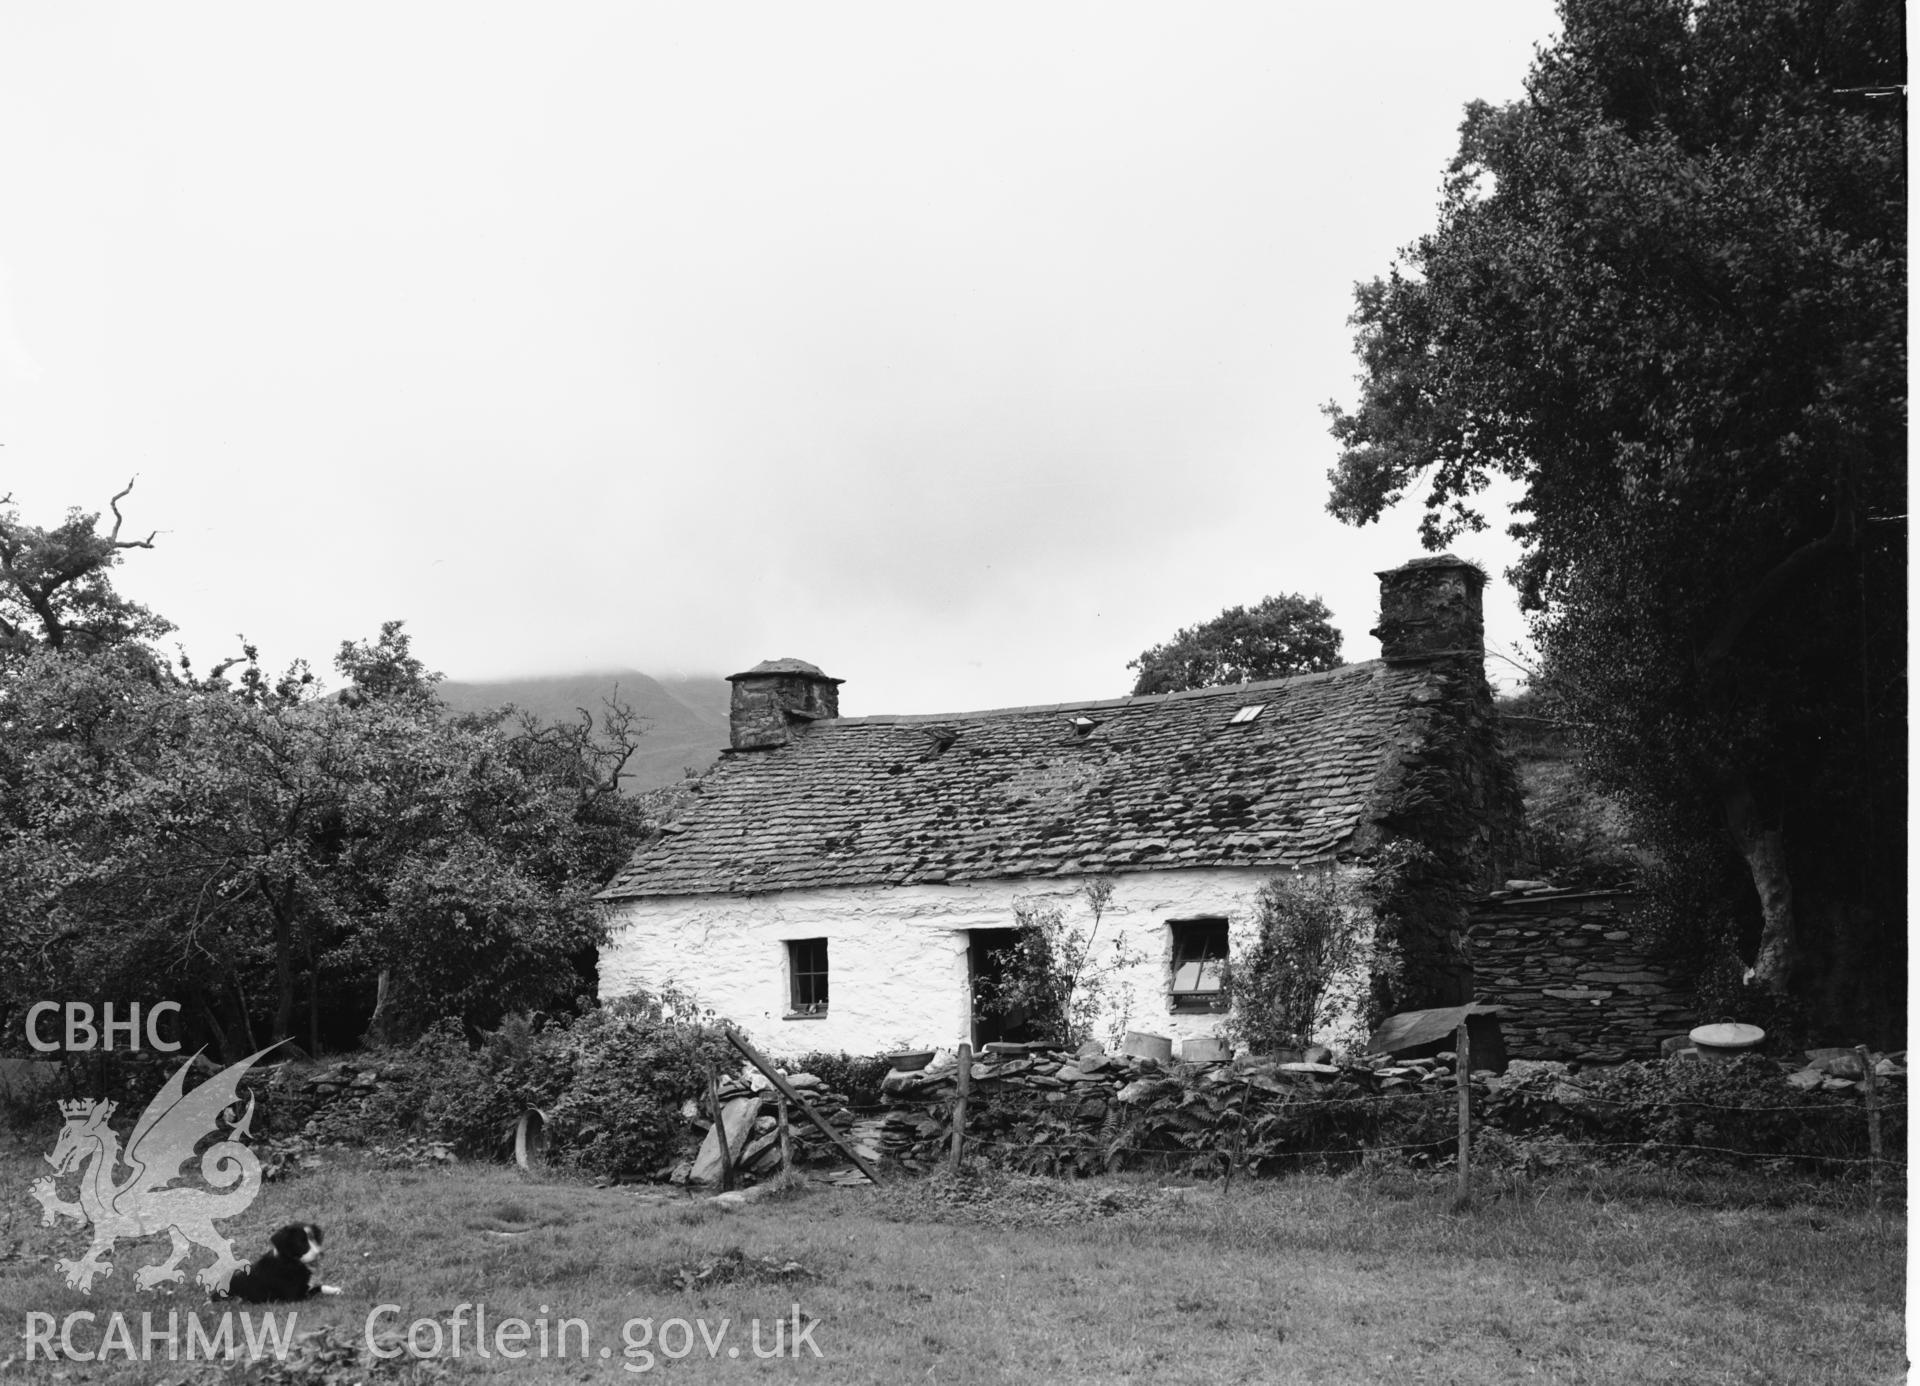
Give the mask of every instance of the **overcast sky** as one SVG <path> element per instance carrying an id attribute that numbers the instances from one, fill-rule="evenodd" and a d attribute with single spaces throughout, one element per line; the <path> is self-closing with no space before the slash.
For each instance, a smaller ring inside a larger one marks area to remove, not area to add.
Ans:
<path id="1" fill-rule="evenodd" d="M 545 4 L 113 5 L 77 2 L 0 11 L 0 486 L 39 524 L 106 499 L 137 472 L 127 526 L 161 534 L 119 572 L 121 588 L 171 617 L 198 663 L 232 652 L 243 631 L 276 667 L 404 617 L 427 663 L 461 679 L 612 667 L 723 675 L 779 655 L 809 659 L 844 680 L 843 712 L 933 712 L 1121 695 L 1129 659 L 1183 627 L 1279 590 L 1323 595 L 1354 659 L 1375 657 L 1376 570 L 1420 554 L 1412 505 L 1359 532 L 1325 515 L 1328 399 L 1354 400 L 1350 291 L 1430 225 L 1465 102 L 1512 99 L 1555 18 L 1548 0 L 1287 4 Z M 1504 582 L 1488 588 L 1489 645 L 1510 650 L 1524 627 Z M 1513 553 L 1495 527 L 1455 547 L 1499 572 Z"/>

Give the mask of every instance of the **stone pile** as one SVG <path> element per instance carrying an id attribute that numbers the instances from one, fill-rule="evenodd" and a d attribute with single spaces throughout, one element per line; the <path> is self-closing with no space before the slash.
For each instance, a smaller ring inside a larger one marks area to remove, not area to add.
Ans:
<path id="1" fill-rule="evenodd" d="M 1823 1048 L 1804 1051 L 1807 1064 L 1788 1075 L 1787 1082 L 1793 1087 L 1804 1090 L 1849 1091 L 1863 1088 L 1868 1063 L 1872 1064 L 1876 1080 L 1882 1084 L 1889 1080 L 1905 1081 L 1907 1070 L 1905 1050 L 1893 1053 L 1869 1052 L 1864 1063 L 1855 1050 L 1840 1048 Z"/>
<path id="2" fill-rule="evenodd" d="M 312 1069 L 291 1062 L 266 1069 L 266 1089 L 263 1101 L 275 1130 L 322 1142 L 355 1137 L 365 1129 L 363 1118 L 368 1100 L 407 1083 L 403 1075 L 346 1061 Z"/>
<path id="3" fill-rule="evenodd" d="M 718 1185 L 722 1178 L 721 1142 L 724 1134 L 737 1182 L 749 1183 L 778 1171 L 780 1160 L 778 1097 L 769 1080 L 751 1068 L 742 1076 L 726 1078 L 719 1086 L 721 1121 L 716 1124 L 706 1103 L 689 1099 L 681 1111 L 694 1130 L 705 1133 L 696 1156 L 677 1162 L 663 1173 L 674 1184 Z M 858 1113 L 847 1095 L 829 1088 L 815 1074 L 782 1072 L 782 1076 L 807 1105 L 865 1159 L 876 1164 L 886 1158 L 914 1168 L 906 1149 L 919 1125 L 912 1116 L 900 1112 Z M 802 1166 L 844 1163 L 844 1157 L 799 1111 L 790 1109 L 788 1127 L 794 1163 Z"/>

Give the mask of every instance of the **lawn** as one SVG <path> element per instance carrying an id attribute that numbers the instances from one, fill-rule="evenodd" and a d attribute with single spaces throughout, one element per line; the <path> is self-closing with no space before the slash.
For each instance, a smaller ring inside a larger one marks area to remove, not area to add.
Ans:
<path id="1" fill-rule="evenodd" d="M 313 1369 L 172 1362 L 131 1363 L 116 1349 L 105 1362 L 23 1361 L 27 1315 L 97 1314 L 75 1328 L 75 1346 L 92 1351 L 119 1310 L 138 1349 L 142 1314 L 197 1313 L 211 1332 L 217 1315 L 198 1290 L 138 1292 L 133 1269 L 159 1259 L 165 1240 L 122 1244 L 91 1298 L 65 1288 L 51 1258 L 82 1245 L 75 1223 L 45 1230 L 26 1186 L 45 1167 L 25 1148 L 0 1156 L 0 1363 L 0 1381 L 200 1382 L 591 1381 L 1033 1382 L 1624 1383 L 1872 1383 L 1904 1380 L 1904 1212 L 1873 1219 L 1853 1190 L 1615 1172 L 1488 1187 L 1468 1213 L 1450 1211 L 1451 1181 L 1394 1171 L 1178 1188 L 1151 1179 L 1067 1184 L 1003 1177 L 858 1189 L 814 1187 L 731 1211 L 662 1190 L 603 1188 L 491 1166 L 395 1171 L 343 1155 L 296 1179 L 271 1185 L 227 1231 L 249 1252 L 283 1221 L 316 1220 L 328 1231 L 327 1274 L 346 1294 L 298 1307 L 297 1335 L 331 1328 L 338 1343 L 363 1343 L 369 1319 L 382 1350 L 401 1348 L 411 1325 L 424 1351 L 440 1336 L 440 1358 L 354 1365 L 346 1349 L 303 1338 Z M 484 1305 L 488 1346 L 522 1350 L 521 1360 L 475 1356 L 475 1309 Z M 462 1355 L 449 1355 L 456 1318 Z"/>

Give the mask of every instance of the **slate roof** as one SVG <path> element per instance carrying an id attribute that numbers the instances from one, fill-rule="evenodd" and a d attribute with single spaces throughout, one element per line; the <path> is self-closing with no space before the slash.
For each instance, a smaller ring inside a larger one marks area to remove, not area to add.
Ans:
<path id="1" fill-rule="evenodd" d="M 600 898 L 766 892 L 802 888 L 933 883 L 1186 867 L 1298 865 L 1349 850 L 1396 762 L 1424 739 L 1424 707 L 1442 696 L 1443 677 L 1429 665 L 1372 662 L 1315 675 L 1174 694 L 936 716 L 876 716 L 827 720 L 800 727 L 786 747 L 723 755 L 686 812 L 666 831 L 641 847 Z M 1253 721 L 1234 725 L 1236 710 L 1259 703 L 1265 708 Z M 1070 724 L 1078 717 L 1096 724 L 1083 734 Z"/>

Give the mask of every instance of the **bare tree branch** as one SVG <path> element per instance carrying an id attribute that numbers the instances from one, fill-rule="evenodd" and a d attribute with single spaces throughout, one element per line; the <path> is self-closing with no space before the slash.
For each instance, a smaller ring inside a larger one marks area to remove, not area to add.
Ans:
<path id="1" fill-rule="evenodd" d="M 117 503 L 130 493 L 134 487 L 137 476 L 129 480 L 125 488 L 110 499 L 110 507 L 115 517 L 115 524 L 107 539 L 111 547 L 116 549 L 137 547 L 151 549 L 158 530 L 151 532 L 144 541 L 121 541 L 118 537 L 124 520 Z"/>

